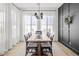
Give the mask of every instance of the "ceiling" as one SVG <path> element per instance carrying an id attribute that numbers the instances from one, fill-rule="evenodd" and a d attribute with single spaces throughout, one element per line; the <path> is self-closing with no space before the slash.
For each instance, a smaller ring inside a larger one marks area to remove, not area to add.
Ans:
<path id="1" fill-rule="evenodd" d="M 39 6 L 38 3 L 13 3 L 15 6 L 21 10 L 25 11 L 28 10 L 39 10 Z M 40 3 L 40 10 L 55 10 L 60 7 L 63 3 Z"/>

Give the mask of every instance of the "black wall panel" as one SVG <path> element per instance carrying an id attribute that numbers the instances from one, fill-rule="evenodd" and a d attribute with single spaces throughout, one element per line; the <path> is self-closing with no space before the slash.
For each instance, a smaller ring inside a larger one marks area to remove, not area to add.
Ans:
<path id="1" fill-rule="evenodd" d="M 59 21 L 58 19 L 59 23 L 59 33 L 58 31 L 59 35 L 59 41 L 62 42 L 69 47 L 79 53 L 79 3 L 66 3 L 62 5 L 59 9 Z M 66 24 L 64 20 L 66 19 L 64 18 L 68 16 L 68 15 L 72 17 L 72 23 L 70 24 Z"/>
<path id="2" fill-rule="evenodd" d="M 79 50 L 79 4 L 75 3 L 76 4 L 70 4 L 70 15 L 72 16 L 72 20 L 73 20 L 72 24 L 70 24 L 70 37 L 71 45 L 78 50 Z"/>
<path id="3" fill-rule="evenodd" d="M 60 33 L 59 37 L 60 41 L 63 41 L 63 32 L 62 34 L 63 26 L 62 28 L 63 24 L 62 17 L 63 19 L 62 14 L 63 16 L 62 11 L 62 7 L 59 8 L 59 14 L 58 12 L 59 16 L 59 23 L 58 28 L 59 26 L 59 31 L 58 32 Z"/>
<path id="4" fill-rule="evenodd" d="M 63 27 L 63 31 L 62 29 L 63 33 L 63 39 L 64 43 L 68 43 L 68 26 L 65 22 L 64 20 L 66 16 L 67 18 L 68 14 L 68 4 L 64 4 L 63 7 L 63 16 L 62 14 L 63 18 L 63 25 L 62 23 Z"/>

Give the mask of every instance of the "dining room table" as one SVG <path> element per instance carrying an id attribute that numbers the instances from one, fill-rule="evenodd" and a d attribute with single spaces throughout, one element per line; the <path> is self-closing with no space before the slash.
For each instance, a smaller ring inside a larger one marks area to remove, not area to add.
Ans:
<path id="1" fill-rule="evenodd" d="M 34 34 L 26 41 L 28 42 L 37 43 L 37 55 L 40 56 L 42 55 L 41 48 L 41 43 L 52 42 L 51 39 L 46 36 L 47 35 L 42 34 L 40 39 L 36 37 L 38 36 L 35 34 Z"/>

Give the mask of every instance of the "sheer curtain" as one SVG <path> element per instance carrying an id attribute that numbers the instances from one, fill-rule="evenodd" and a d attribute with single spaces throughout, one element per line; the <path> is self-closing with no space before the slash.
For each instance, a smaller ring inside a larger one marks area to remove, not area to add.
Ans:
<path id="1" fill-rule="evenodd" d="M 4 4 L 0 4 L 0 51 L 5 51 L 5 49 L 6 37 L 5 28 L 6 30 L 5 25 L 5 5 Z"/>
<path id="2" fill-rule="evenodd" d="M 24 26 L 23 24 L 24 28 L 24 34 L 26 34 L 30 32 L 35 33 L 35 32 L 37 29 L 37 20 L 35 16 L 30 16 L 32 15 L 28 16 L 30 15 L 24 15 L 23 18 L 23 22 Z"/>
<path id="3" fill-rule="evenodd" d="M 16 36 L 16 14 L 15 10 L 11 10 L 11 14 L 12 26 L 12 39 L 13 45 L 16 45 L 17 41 Z"/>
<path id="4" fill-rule="evenodd" d="M 20 16 L 21 15 L 19 10 L 15 7 L 12 5 L 11 6 L 11 19 L 12 27 L 11 25 L 12 31 L 12 46 L 15 46 L 17 42 L 18 43 L 20 40 L 20 19 L 21 21 Z"/>
<path id="5" fill-rule="evenodd" d="M 3 52 L 8 50 L 9 49 L 13 48 L 14 44 L 15 46 L 17 42 L 18 43 L 20 40 L 20 19 L 21 21 L 20 17 L 21 19 L 20 14 L 21 16 L 20 10 L 19 10 L 14 6 L 12 4 L 6 3 L 0 3 L 0 52 Z"/>
<path id="6" fill-rule="evenodd" d="M 48 32 L 53 33 L 53 19 L 54 21 L 53 16 L 49 16 L 47 15 L 42 17 L 44 18 L 42 19 L 41 20 L 41 31 L 44 33 Z"/>
<path id="7" fill-rule="evenodd" d="M 36 30 L 37 32 L 37 21 L 38 19 L 34 16 L 28 15 L 24 14 L 26 15 L 23 15 L 23 22 L 24 30 L 24 34 L 22 35 L 29 33 L 30 32 L 35 33 Z M 54 16 L 45 15 L 44 14 L 43 19 L 39 20 L 41 21 L 41 31 L 44 33 L 48 32 L 53 33 L 53 23 L 54 17 L 53 19 Z"/>
<path id="8" fill-rule="evenodd" d="M 25 15 L 24 16 L 24 20 L 23 18 L 24 24 L 24 34 L 26 34 L 30 32 L 31 32 L 31 16 Z"/>
<path id="9" fill-rule="evenodd" d="M 16 29 L 17 34 L 16 35 L 17 43 L 20 42 L 20 26 L 21 14 L 20 12 L 16 12 L 16 27 L 17 31 Z"/>
<path id="10" fill-rule="evenodd" d="M 48 32 L 53 33 L 53 22 L 54 18 L 53 17 L 55 16 L 47 16 L 48 21 L 47 19 L 48 25 Z"/>
<path id="11" fill-rule="evenodd" d="M 35 16 L 32 16 L 32 33 L 35 33 L 37 30 L 37 20 Z"/>
<path id="12" fill-rule="evenodd" d="M 46 24 L 47 19 L 45 18 L 48 16 L 43 16 L 43 19 L 41 19 L 41 30 L 45 35 L 46 31 L 46 26 L 47 22 Z"/>

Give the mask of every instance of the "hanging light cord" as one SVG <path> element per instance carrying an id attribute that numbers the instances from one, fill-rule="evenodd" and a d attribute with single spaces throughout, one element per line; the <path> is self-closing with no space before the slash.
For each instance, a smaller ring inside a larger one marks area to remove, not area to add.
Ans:
<path id="1" fill-rule="evenodd" d="M 40 3 L 37 3 L 38 7 L 38 17 L 40 20 Z"/>

